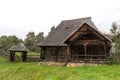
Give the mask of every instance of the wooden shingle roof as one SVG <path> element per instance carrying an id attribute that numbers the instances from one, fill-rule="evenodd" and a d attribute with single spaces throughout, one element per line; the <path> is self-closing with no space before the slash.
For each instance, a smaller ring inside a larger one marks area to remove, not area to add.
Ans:
<path id="1" fill-rule="evenodd" d="M 110 42 L 111 42 L 111 40 L 101 33 L 94 24 L 91 19 L 91 17 L 87 17 L 85 18 L 75 19 L 71 20 L 67 20 L 63 21 L 57 26 L 55 30 L 50 33 L 44 40 L 39 43 L 38 42 L 38 46 L 67 46 L 64 42 L 68 37 L 69 39 L 69 35 L 70 36 L 78 29 L 84 24 L 87 24 L 96 31 L 100 34 L 107 40 Z"/>
<path id="2" fill-rule="evenodd" d="M 25 51 L 28 52 L 30 50 L 22 43 L 19 44 L 15 46 L 13 46 L 9 49 L 7 50 L 12 51 L 17 51 L 21 52 Z"/>

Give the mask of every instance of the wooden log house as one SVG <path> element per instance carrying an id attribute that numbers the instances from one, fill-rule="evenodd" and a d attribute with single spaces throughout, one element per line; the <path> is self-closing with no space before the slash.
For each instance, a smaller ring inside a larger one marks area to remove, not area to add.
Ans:
<path id="1" fill-rule="evenodd" d="M 67 20 L 63 21 L 57 26 L 55 30 L 50 33 L 43 41 L 38 44 L 38 45 L 41 49 L 41 57 L 40 55 L 41 60 L 59 61 L 64 62 L 62 61 L 79 62 L 103 62 L 103 63 L 107 61 L 110 54 L 111 45 L 112 41 L 109 38 L 102 34 L 94 24 L 91 19 L 91 17 L 85 17 L 87 18 L 83 18 L 71 20 Z"/>
<path id="2" fill-rule="evenodd" d="M 23 43 L 21 43 L 15 46 L 13 46 L 9 49 L 8 49 L 10 52 L 10 59 L 9 57 L 10 61 L 14 61 L 15 59 L 15 52 L 21 52 L 22 56 L 21 54 L 21 60 L 22 62 L 26 61 L 27 56 L 27 52 L 30 50 L 27 48 L 26 47 Z"/>

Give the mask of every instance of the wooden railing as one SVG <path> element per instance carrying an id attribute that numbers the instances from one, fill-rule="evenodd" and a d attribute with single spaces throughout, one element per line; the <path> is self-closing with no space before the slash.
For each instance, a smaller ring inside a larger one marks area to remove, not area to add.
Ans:
<path id="1" fill-rule="evenodd" d="M 81 58 L 84 59 L 82 58 L 92 59 L 90 58 L 95 59 L 103 59 L 107 57 L 107 55 L 72 55 L 72 58 L 75 59 Z"/>
<path id="2" fill-rule="evenodd" d="M 107 61 L 107 55 L 72 55 L 71 58 L 68 58 L 68 56 L 46 56 L 46 58 L 44 59 L 48 60 L 52 61 L 50 60 L 55 61 L 67 61 L 69 59 L 74 62 L 75 60 L 75 62 L 86 61 L 92 61 L 90 62 L 95 61 Z"/>
<path id="3" fill-rule="evenodd" d="M 97 62 L 101 61 L 105 62 L 109 59 L 107 59 L 107 55 L 72 55 L 71 61 L 72 59 L 73 63 L 74 61 L 77 62 Z"/>

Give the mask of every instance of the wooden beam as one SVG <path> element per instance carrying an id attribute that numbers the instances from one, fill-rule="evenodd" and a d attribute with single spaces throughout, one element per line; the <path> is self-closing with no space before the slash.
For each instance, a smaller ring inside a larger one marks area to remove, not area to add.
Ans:
<path id="1" fill-rule="evenodd" d="M 70 45 L 68 45 L 67 50 L 68 56 L 68 60 L 71 60 L 71 50 Z"/>
<path id="2" fill-rule="evenodd" d="M 100 44 L 105 45 L 104 41 L 98 40 L 80 40 L 76 42 L 75 43 L 75 44 L 80 45 L 80 44 L 84 45 L 85 43 L 92 44 L 93 42 L 93 44 L 97 43 L 95 44 Z"/>

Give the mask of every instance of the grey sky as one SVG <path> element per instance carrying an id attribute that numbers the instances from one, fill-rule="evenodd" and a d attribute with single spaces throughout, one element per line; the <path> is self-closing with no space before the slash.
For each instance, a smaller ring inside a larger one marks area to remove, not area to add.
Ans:
<path id="1" fill-rule="evenodd" d="M 62 20 L 67 20 L 71 19 L 87 17 L 91 16 L 93 21 L 100 30 L 100 31 L 108 33 L 111 26 L 112 21 L 116 21 L 120 20 L 120 0 L 0 0 L 0 36 L 3 35 L 14 35 L 14 34 L 20 38 L 25 38 L 26 34 L 31 31 L 34 31 L 36 34 L 40 32 L 45 32 L 45 36 L 50 30 L 50 29 L 53 25 L 57 26 L 60 22 Z"/>

